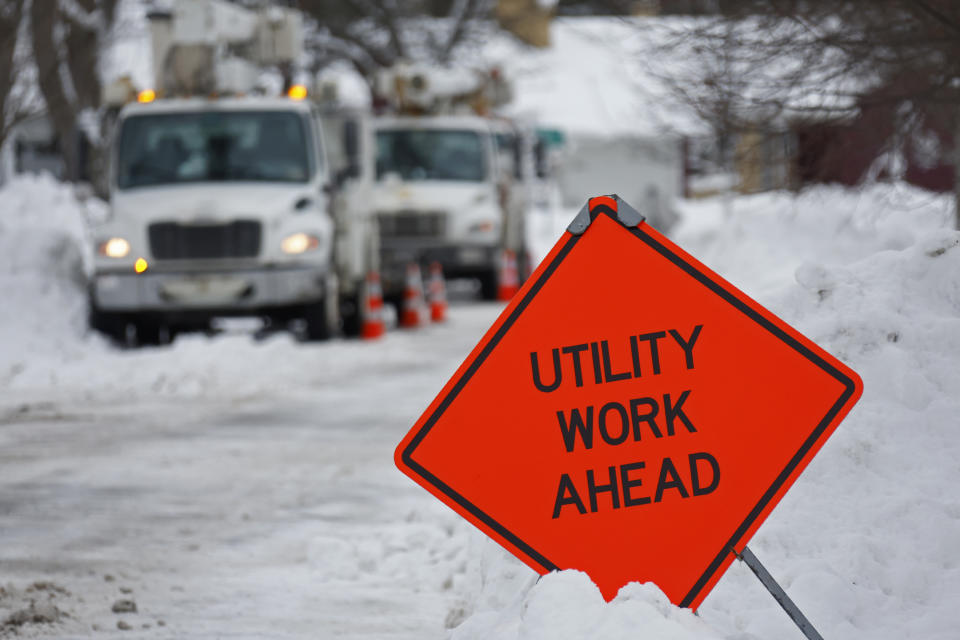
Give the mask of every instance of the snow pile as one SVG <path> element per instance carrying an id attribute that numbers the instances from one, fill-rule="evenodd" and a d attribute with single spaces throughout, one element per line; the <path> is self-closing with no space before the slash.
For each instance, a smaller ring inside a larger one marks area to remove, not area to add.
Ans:
<path id="1" fill-rule="evenodd" d="M 878 184 L 858 190 L 837 186 L 817 186 L 795 195 L 787 192 L 770 192 L 724 199 L 686 200 L 676 202 L 684 217 L 672 234 L 681 245 L 694 253 L 697 258 L 755 297 L 780 288 L 792 281 L 794 272 L 804 261 L 817 260 L 829 263 L 850 263 L 886 249 L 903 249 L 913 244 L 922 233 L 950 226 L 953 214 L 951 199 L 904 184 Z"/>
<path id="2" fill-rule="evenodd" d="M 865 395 L 749 544 L 825 637 L 955 639 L 960 591 L 960 502 L 954 490 L 960 483 L 960 441 L 956 433 L 960 397 L 960 233 L 949 228 L 953 210 L 949 199 L 898 185 L 874 185 L 860 192 L 830 187 L 813 189 L 797 197 L 781 193 L 683 203 L 685 218 L 677 242 L 859 372 L 864 381 Z M 522 581 L 532 575 L 517 562 L 487 548 L 472 600 L 474 613 L 451 636 L 456 640 L 492 637 L 544 640 L 558 638 L 735 638 L 739 640 L 801 636 L 747 568 L 735 562 L 704 603 L 697 618 L 666 603 L 653 585 L 629 584 L 608 604 L 584 576 L 570 571 L 548 576 L 532 587 Z"/>
<path id="3" fill-rule="evenodd" d="M 0 382 L 23 369 L 29 359 L 41 354 L 59 353 L 68 358 L 78 356 L 79 338 L 86 330 L 85 273 L 85 213 L 70 187 L 59 183 L 48 175 L 18 177 L 0 189 L 0 293 L 4 302 L 0 306 L 0 322 L 5 338 L 0 345 Z"/>
<path id="4" fill-rule="evenodd" d="M 617 598 L 609 604 L 605 603 L 599 591 L 586 574 L 570 570 L 547 575 L 528 592 L 523 600 L 504 612 L 485 612 L 474 616 L 451 633 L 451 640 L 484 640 L 488 638 L 503 640 L 668 640 L 719 640 L 720 636 L 713 632 L 705 622 L 697 618 L 691 611 L 673 606 L 655 585 L 633 583 L 623 588 Z"/>
<path id="5" fill-rule="evenodd" d="M 765 303 L 860 373 L 866 390 L 861 401 L 759 533 L 752 547 L 760 554 L 828 637 L 956 638 L 956 602 L 960 592 L 960 504 L 953 489 L 960 480 L 960 445 L 956 437 L 956 418 L 960 410 L 960 233 L 945 229 L 924 229 L 915 213 L 903 212 L 870 229 L 854 230 L 859 216 L 847 212 L 850 230 L 823 227 L 820 248 L 796 269 L 794 281 L 759 297 Z M 779 623 L 746 589 L 751 575 L 724 579 L 701 611 L 707 621 L 719 618 L 728 632 L 746 630 L 759 636 L 775 634 Z M 862 247 L 875 243 L 875 253 L 843 265 L 844 253 L 832 247 L 843 247 L 859 234 L 865 238 Z M 885 248 L 883 244 L 908 244 L 903 248 Z"/>

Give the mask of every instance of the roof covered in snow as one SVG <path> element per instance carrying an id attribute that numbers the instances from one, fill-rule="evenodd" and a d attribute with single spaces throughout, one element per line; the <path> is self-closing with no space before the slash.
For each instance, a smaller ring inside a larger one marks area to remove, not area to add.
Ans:
<path id="1" fill-rule="evenodd" d="M 660 77 L 662 66 L 648 63 L 657 35 L 650 29 L 659 19 L 581 18 L 557 18 L 551 26 L 551 47 L 542 50 L 532 49 L 505 35 L 494 38 L 485 48 L 483 55 L 488 64 L 499 64 L 515 84 L 515 100 L 509 111 L 514 115 L 532 117 L 542 124 L 575 133 L 609 136 L 628 134 L 650 136 L 699 132 L 704 129 L 694 113 L 676 100 Z"/>

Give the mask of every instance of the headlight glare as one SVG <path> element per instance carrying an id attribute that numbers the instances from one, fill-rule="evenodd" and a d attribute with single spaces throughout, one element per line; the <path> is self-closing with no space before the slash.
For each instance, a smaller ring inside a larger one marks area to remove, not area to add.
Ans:
<path id="1" fill-rule="evenodd" d="M 301 254 L 311 250 L 316 249 L 319 245 L 320 239 L 315 235 L 302 232 L 298 232 L 284 238 L 281 244 L 282 251 L 287 254 Z"/>
<path id="2" fill-rule="evenodd" d="M 127 256 L 130 252 L 130 244 L 126 239 L 119 237 L 113 237 L 100 243 L 98 247 L 98 251 L 101 255 L 112 258 L 122 258 Z"/>

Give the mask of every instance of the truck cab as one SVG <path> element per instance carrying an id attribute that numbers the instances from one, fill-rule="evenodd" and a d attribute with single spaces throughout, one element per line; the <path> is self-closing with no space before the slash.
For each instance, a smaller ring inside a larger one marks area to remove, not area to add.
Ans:
<path id="1" fill-rule="evenodd" d="M 407 263 L 441 263 L 447 278 L 478 278 L 484 298 L 495 297 L 500 252 L 507 246 L 520 250 L 522 238 L 519 216 L 509 216 L 504 199 L 503 171 L 498 156 L 495 134 L 488 119 L 474 116 L 438 116 L 434 117 L 386 117 L 376 119 L 373 128 L 375 150 L 370 171 L 372 178 L 371 201 L 380 230 L 381 264 L 386 292 L 394 292 L 403 285 L 397 281 Z"/>
<path id="2" fill-rule="evenodd" d="M 327 121 L 331 138 L 338 138 L 341 151 L 335 154 L 346 210 L 354 217 L 373 220 L 378 231 L 380 267 L 385 299 L 399 303 L 404 287 L 408 264 L 441 264 L 445 277 L 476 279 L 483 299 L 496 299 L 505 256 L 524 257 L 524 228 L 527 194 L 523 171 L 521 137 L 514 123 L 489 114 L 493 82 L 488 74 L 448 71 L 438 76 L 428 69 L 400 67 L 385 71 L 379 85 L 385 93 L 382 103 L 391 105 L 376 113 L 338 114 Z"/>
<path id="3" fill-rule="evenodd" d="M 205 325 L 211 318 L 223 315 L 259 315 L 276 322 L 303 319 L 308 337 L 323 338 L 338 326 L 338 278 L 332 259 L 334 228 L 328 209 L 328 176 L 320 126 L 309 103 L 281 98 L 246 98 L 211 100 L 191 98 L 128 105 L 119 114 L 112 156 L 110 218 L 95 230 L 95 273 L 90 294 L 94 326 L 121 340 L 132 330 L 140 342 L 157 342 L 165 331 Z"/>

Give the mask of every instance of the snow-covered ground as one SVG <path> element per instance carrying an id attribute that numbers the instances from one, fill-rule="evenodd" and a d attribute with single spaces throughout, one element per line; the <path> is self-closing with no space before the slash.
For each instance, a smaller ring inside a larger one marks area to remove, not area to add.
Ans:
<path id="1" fill-rule="evenodd" d="M 500 305 L 456 304 L 447 323 L 412 332 L 391 331 L 383 340 L 302 345 L 281 334 L 259 342 L 244 334 L 186 337 L 167 347 L 120 352 L 84 329 L 83 219 L 98 215 L 97 204 L 78 205 L 69 189 L 46 178 L 20 178 L 0 191 L 0 614 L 0 636 L 73 637 L 110 634 L 153 638 L 216 637 L 488 638 L 725 639 L 800 638 L 800 634 L 746 568 L 735 563 L 695 615 L 671 606 L 653 585 L 629 585 L 609 604 L 583 574 L 564 572 L 541 579 L 393 469 L 392 449 L 499 312 Z M 950 199 L 895 185 L 856 191 L 818 187 L 799 196 L 775 194 L 680 203 L 684 220 L 673 236 L 683 246 L 859 372 L 866 386 L 863 398 L 751 542 L 751 547 L 826 638 L 948 639 L 960 636 L 960 501 L 954 492 L 960 481 L 960 234 L 949 229 Z M 530 226 L 541 254 L 567 221 L 566 215 L 540 213 Z"/>

